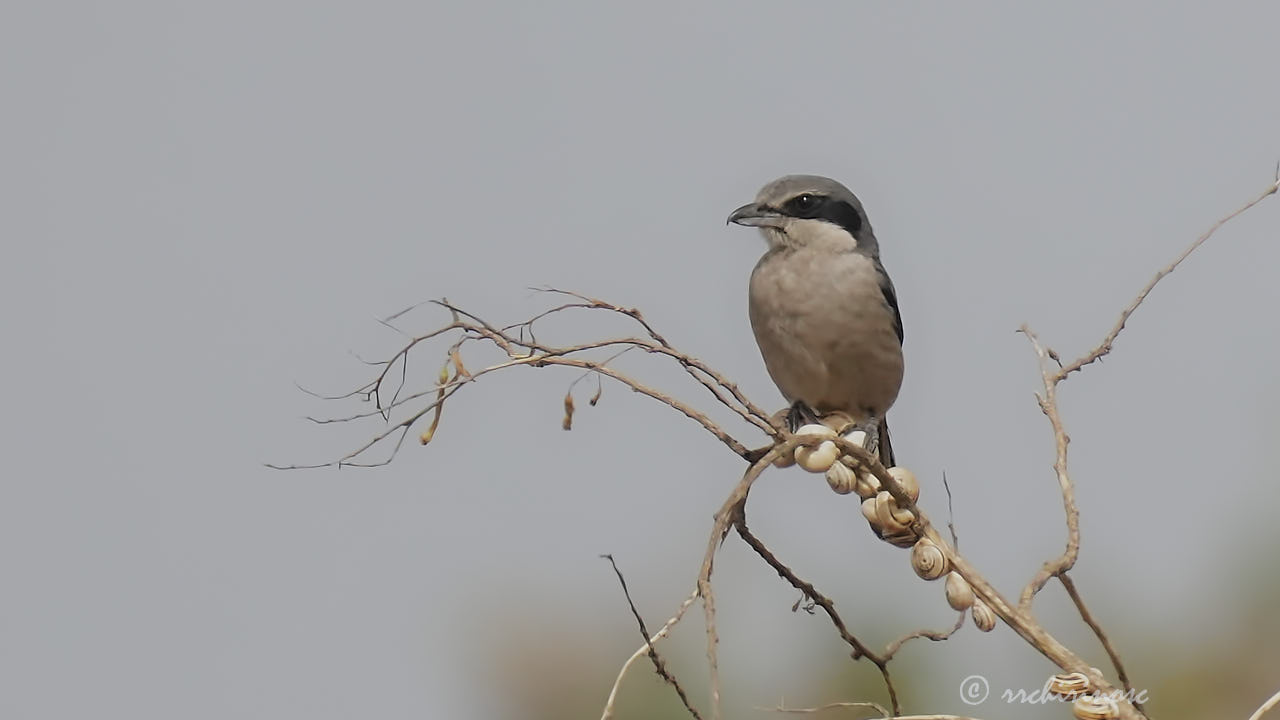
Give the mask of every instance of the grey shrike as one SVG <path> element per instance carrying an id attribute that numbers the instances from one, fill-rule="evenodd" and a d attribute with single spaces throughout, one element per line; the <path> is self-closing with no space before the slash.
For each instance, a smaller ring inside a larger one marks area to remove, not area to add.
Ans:
<path id="1" fill-rule="evenodd" d="M 859 200 L 849 189 L 829 178 L 806 175 L 788 175 L 763 186 L 753 202 L 734 210 L 727 222 L 759 228 L 769 247 L 750 275 L 749 316 L 768 373 L 792 407 L 788 417 L 793 432 L 799 425 L 837 411 L 850 417 L 846 428 L 866 431 L 868 448 L 888 467 L 895 465 L 885 415 L 898 395 L 904 372 L 902 348 L 903 328 L 893 285 L 880 261 L 878 243 Z"/>

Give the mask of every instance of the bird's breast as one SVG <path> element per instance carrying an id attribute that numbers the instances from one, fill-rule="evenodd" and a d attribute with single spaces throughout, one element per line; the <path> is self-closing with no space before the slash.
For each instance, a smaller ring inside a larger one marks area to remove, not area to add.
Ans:
<path id="1" fill-rule="evenodd" d="M 820 411 L 842 410 L 856 417 L 882 416 L 896 399 L 903 375 L 902 347 L 894 329 L 895 313 L 884 297 L 874 259 L 858 253 L 813 252 L 802 249 L 768 253 L 752 272 L 749 293 L 750 320 L 765 363 L 774 382 L 789 401 L 800 400 Z"/>

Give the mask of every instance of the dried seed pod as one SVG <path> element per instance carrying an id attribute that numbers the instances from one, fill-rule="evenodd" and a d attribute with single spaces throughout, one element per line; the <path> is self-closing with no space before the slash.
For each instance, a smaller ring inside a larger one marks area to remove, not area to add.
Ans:
<path id="1" fill-rule="evenodd" d="M 983 632 L 989 632 L 995 628 L 997 618 L 993 610 L 980 599 L 975 598 L 970 610 L 972 618 L 976 627 Z"/>
<path id="2" fill-rule="evenodd" d="M 920 488 L 915 474 L 905 467 L 896 466 L 888 469 L 888 473 L 897 481 L 907 495 L 914 502 L 918 500 L 920 493 Z"/>
<path id="3" fill-rule="evenodd" d="M 826 472 L 826 478 L 829 485 L 833 491 L 839 494 L 847 494 L 855 490 L 857 479 L 856 473 L 842 462 L 836 460 Z"/>
<path id="4" fill-rule="evenodd" d="M 945 594 L 948 604 L 957 611 L 964 611 L 973 605 L 975 598 L 973 591 L 968 582 L 956 572 L 952 571 L 948 574 L 945 585 Z"/>
<path id="5" fill-rule="evenodd" d="M 948 572 L 948 563 L 942 551 L 937 545 L 927 538 L 922 538 L 913 545 L 911 556 L 911 564 L 913 569 L 920 578 L 927 580 L 936 580 Z"/>
<path id="6" fill-rule="evenodd" d="M 839 457 L 839 450 L 833 441 L 827 440 L 814 447 L 806 446 L 796 447 L 795 458 L 797 464 L 808 471 L 818 473 L 825 473 Z"/>
<path id="7" fill-rule="evenodd" d="M 1083 695 L 1075 699 L 1072 707 L 1073 715 L 1080 720 L 1111 720 L 1119 716 L 1119 709 L 1115 699 L 1093 695 Z"/>
<path id="8" fill-rule="evenodd" d="M 1086 674 L 1078 672 L 1066 674 L 1058 674 L 1051 677 L 1049 684 L 1049 691 L 1053 694 L 1071 700 L 1091 691 L 1091 682 Z"/>

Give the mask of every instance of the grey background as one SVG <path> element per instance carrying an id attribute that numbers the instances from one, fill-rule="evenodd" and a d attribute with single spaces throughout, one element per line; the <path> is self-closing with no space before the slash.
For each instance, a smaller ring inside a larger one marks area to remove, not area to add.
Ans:
<path id="1" fill-rule="evenodd" d="M 558 427 L 569 372 L 518 370 L 487 378 L 452 401 L 436 440 L 380 470 L 274 472 L 260 463 L 326 461 L 357 445 L 376 427 L 313 427 L 299 416 L 355 409 L 315 402 L 292 384 L 337 392 L 361 384 L 369 371 L 354 358 L 387 355 L 398 340 L 374 318 L 443 295 L 499 323 L 523 319 L 547 302 L 525 288 L 556 284 L 640 308 L 671 341 L 720 368 L 763 405 L 781 406 L 750 339 L 745 284 L 763 242 L 723 218 L 775 175 L 803 171 L 839 177 L 864 199 L 901 297 L 909 372 L 892 416 L 898 453 L 923 478 L 925 507 L 944 517 L 941 474 L 951 480 L 963 551 L 1011 594 L 1064 542 L 1048 426 L 1035 407 L 1036 364 L 1017 327 L 1026 320 L 1066 357 L 1092 346 L 1148 277 L 1213 221 L 1264 188 L 1280 155 L 1280 96 L 1275 92 L 1276 4 L 1093 4 L 1053 9 L 1022 4 L 735 4 L 81 3 L 8 3 L 0 11 L 3 376 L 0 491 L 0 716 L 7 718 L 408 718 L 593 716 L 638 635 L 601 551 L 615 553 L 652 627 L 691 589 L 712 515 L 742 464 L 691 422 L 626 390 L 607 386 L 599 408 L 582 407 L 571 434 Z M 1178 692 L 1242 718 L 1280 683 L 1274 549 L 1277 262 L 1275 199 L 1229 226 L 1154 292 L 1108 359 L 1063 387 L 1085 537 L 1077 578 L 1164 718 L 1190 711 Z M 752 496 L 753 529 L 837 601 L 858 632 L 877 646 L 914 627 L 948 624 L 940 589 L 911 577 L 904 554 L 873 541 L 851 501 L 795 469 L 768 475 Z M 824 619 L 788 611 L 796 595 L 732 540 L 718 568 L 726 706 L 734 717 L 776 717 L 756 708 L 884 697 L 868 667 L 854 666 Z M 908 711 L 1058 717 L 1062 709 L 960 704 L 956 688 L 965 675 L 986 674 L 993 689 L 1039 686 L 1052 668 L 1004 627 L 987 637 L 967 628 L 950 643 L 905 650 L 900 671 Z M 622 688 L 628 717 L 680 717 L 671 694 L 643 668 Z M 695 613 L 670 645 L 674 666 L 705 706 L 702 629 Z M 1104 659 L 1054 587 L 1037 608 L 1047 626 L 1104 668 Z M 625 357 L 618 364 L 698 403 L 702 392 L 651 358 Z M 621 332 L 586 317 L 547 327 L 565 342 Z M 441 348 L 420 355 L 410 381 L 431 382 Z M 403 323 L 418 332 L 447 319 L 422 309 Z"/>

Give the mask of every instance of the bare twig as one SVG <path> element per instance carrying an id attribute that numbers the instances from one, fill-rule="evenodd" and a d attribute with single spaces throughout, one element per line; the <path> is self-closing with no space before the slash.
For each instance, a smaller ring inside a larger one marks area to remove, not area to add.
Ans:
<path id="1" fill-rule="evenodd" d="M 1280 692 L 1278 692 L 1270 698 L 1251 715 L 1249 720 L 1259 720 L 1267 713 L 1271 710 L 1280 705 Z"/>
<path id="2" fill-rule="evenodd" d="M 623 308 L 617 305 L 573 291 L 551 287 L 529 288 L 536 292 L 542 293 L 563 295 L 577 299 L 583 302 L 575 306 L 587 308 L 604 309 L 625 315 L 633 319 L 644 328 L 647 333 L 653 340 L 666 347 L 671 347 L 669 343 L 643 318 L 639 310 L 635 308 Z"/>
<path id="3" fill-rule="evenodd" d="M 1042 413 L 1049 419 L 1055 437 L 1055 457 L 1053 468 L 1058 482 L 1063 503 L 1067 532 L 1066 547 L 1061 555 L 1045 563 L 1041 569 L 1023 589 L 1019 604 L 1022 611 L 1029 614 L 1034 597 L 1052 577 L 1073 567 L 1078 557 L 1080 540 L 1079 523 L 1079 513 L 1075 500 L 1073 483 L 1068 472 L 1067 451 L 1070 440 L 1060 416 L 1057 401 L 1057 388 L 1062 376 L 1053 374 L 1049 369 L 1045 360 L 1048 356 L 1045 348 L 1035 333 L 1025 323 L 1020 330 L 1028 337 L 1040 359 L 1040 366 L 1043 382 L 1043 392 L 1036 396 Z"/>
<path id="4" fill-rule="evenodd" d="M 1257 196 L 1234 211 L 1218 220 L 1170 263 L 1158 271 L 1132 302 L 1122 312 L 1116 323 L 1107 334 L 1101 343 L 1084 355 L 1057 371 L 1055 383 L 1086 366 L 1098 360 L 1110 352 L 1113 344 L 1129 319 L 1163 277 L 1171 273 L 1222 226 L 1250 209 L 1268 197 L 1280 191 L 1280 179 L 1276 179 Z"/>
<path id="5" fill-rule="evenodd" d="M 835 609 L 833 601 L 822 593 L 812 584 L 800 578 L 785 564 L 756 536 L 748 528 L 744 514 L 740 514 L 734 521 L 733 526 L 741 538 L 779 575 L 825 612 L 841 637 L 853 650 L 853 659 L 866 658 L 877 664 L 882 660 L 878 655 L 849 631 L 844 621 Z"/>
<path id="6" fill-rule="evenodd" d="M 701 716 L 691 704 L 683 688 L 674 676 L 667 669 L 665 663 L 656 651 L 644 622 L 630 595 L 625 579 L 611 554 L 604 554 L 600 556 L 608 560 L 618 579 L 632 613 L 638 625 L 647 647 L 649 656 L 658 675 L 665 681 L 672 686 L 686 709 L 696 720 L 701 720 Z"/>
<path id="7" fill-rule="evenodd" d="M 629 657 L 620 670 L 614 682 L 602 713 L 601 720 L 611 720 L 614 714 L 614 708 L 618 691 L 623 679 L 632 665 L 642 657 L 646 656 L 653 643 L 667 636 L 670 631 L 682 618 L 686 611 L 698 597 L 698 592 L 695 590 L 683 601 L 671 618 L 655 633 Z"/>
<path id="8" fill-rule="evenodd" d="M 908 509 L 916 519 L 910 528 L 917 537 L 927 538 L 942 551 L 950 567 L 967 581 L 977 597 L 983 600 L 996 615 L 1032 646 L 1066 672 L 1079 672 L 1085 674 L 1098 694 L 1112 694 L 1115 689 L 1103 675 L 1047 632 L 1028 612 L 1014 606 L 949 543 L 938 532 L 924 512 L 876 458 L 859 445 L 838 436 L 832 440 L 844 455 L 854 460 L 860 471 L 869 472 L 879 480 L 882 487 L 892 495 L 899 508 Z M 774 447 L 767 459 L 780 451 L 789 452 L 794 446 L 812 443 L 812 436 L 792 436 L 789 440 Z M 1137 720 L 1144 717 L 1131 704 L 1119 703 L 1119 720 Z M 740 512 L 745 502 L 745 489 L 740 504 L 735 505 Z M 884 659 L 879 656 L 865 654 L 869 660 Z M 884 674 L 887 668 L 878 664 Z"/>
<path id="9" fill-rule="evenodd" d="M 1092 630 L 1104 648 L 1126 693 L 1126 697 L 1132 698 L 1136 697 L 1120 656 L 1112 644 L 1109 638 L 1101 626 L 1093 617 L 1084 602 L 1069 574 L 1064 572 L 1057 575 L 1059 580 L 1075 605 L 1082 619 Z M 1136 699 L 1132 701 L 1135 707 L 1145 714 L 1145 707 Z"/>
<path id="10" fill-rule="evenodd" d="M 697 589 L 703 603 L 706 628 L 708 665 L 710 674 L 711 720 L 721 720 L 720 689 L 717 649 L 718 640 L 715 621 L 715 603 L 711 580 L 716 552 L 732 524 L 742 512 L 751 487 L 763 471 L 778 457 L 787 452 L 793 452 L 799 441 L 793 437 L 776 445 L 751 465 L 726 499 L 715 516 L 712 529 L 697 580 Z"/>
<path id="11" fill-rule="evenodd" d="M 521 365 L 535 367 L 566 366 L 613 379 L 676 410 L 699 423 L 739 456 L 754 459 L 753 453 L 700 410 L 607 365 L 621 353 L 635 348 L 675 359 L 697 383 L 708 389 L 716 400 L 736 413 L 740 418 L 777 440 L 781 435 L 765 413 L 747 399 L 733 383 L 700 360 L 675 349 L 635 310 L 559 290 L 552 291 L 582 299 L 582 303 L 569 303 L 535 315 L 532 319 L 500 329 L 444 299 L 431 302 L 450 311 L 453 321 L 435 330 L 410 338 L 390 359 L 377 363 L 382 369 L 374 379 L 350 392 L 326 399 L 360 398 L 373 403 L 374 409 L 336 418 L 309 418 L 319 424 L 355 421 L 378 416 L 389 422 L 393 411 L 436 392 L 436 401 L 410 414 L 374 436 L 371 441 L 334 461 L 305 465 L 268 465 L 278 469 L 384 465 L 393 460 L 409 430 L 425 415 L 439 412 L 441 405 L 457 388 L 495 371 Z M 590 308 L 617 313 L 636 320 L 650 337 L 618 338 L 557 348 L 511 332 L 514 328 L 526 329 L 539 318 L 570 308 Z M 409 355 L 421 344 L 453 331 L 463 335 L 451 345 L 447 355 L 455 371 L 453 379 L 439 383 L 433 391 L 423 391 L 401 396 Z M 508 356 L 507 361 L 470 373 L 461 363 L 459 347 L 467 341 L 489 341 Z M 394 437 L 395 443 L 387 458 L 370 463 L 356 461 L 359 457 L 380 443 Z M 603 361 L 582 356 L 595 350 L 613 350 Z M 394 389 L 386 388 L 395 371 L 399 380 Z M 398 317 L 408 309 L 391 317 Z"/>
<path id="12" fill-rule="evenodd" d="M 737 385 L 698 359 L 678 351 L 644 319 L 637 308 L 627 308 L 571 291 L 554 288 L 533 288 L 539 292 L 567 295 L 584 302 L 565 305 L 537 316 L 534 320 L 561 309 L 576 308 L 600 309 L 624 315 L 635 320 L 658 346 L 648 348 L 650 352 L 667 354 L 679 362 L 688 374 L 711 392 L 720 402 L 736 412 L 746 420 L 768 434 L 777 437 L 776 429 L 768 421 L 768 414 L 756 406 L 738 389 Z M 533 321 L 528 321 L 523 325 L 529 325 Z"/>
<path id="13" fill-rule="evenodd" d="M 953 499 L 952 492 L 947 479 L 945 470 L 942 475 L 942 482 L 947 498 L 947 516 L 948 520 L 947 525 L 953 544 L 958 550 L 958 536 L 954 522 Z"/>
<path id="14" fill-rule="evenodd" d="M 922 630 L 913 631 L 890 643 L 886 648 L 882 656 L 886 662 L 894 657 L 905 643 L 914 639 L 926 639 L 936 642 L 945 641 L 957 632 L 963 626 L 965 619 L 965 611 L 958 612 L 957 618 L 952 627 L 944 631 Z"/>
<path id="15" fill-rule="evenodd" d="M 813 714 L 840 709 L 871 709 L 880 712 L 882 718 L 892 718 L 892 720 L 978 720 L 972 717 L 941 714 L 921 715 L 912 715 L 908 716 L 896 715 L 891 716 L 887 711 L 876 703 L 862 702 L 835 702 L 812 708 L 790 708 L 780 705 L 774 708 L 757 708 L 759 709 L 792 714 Z"/>
<path id="16" fill-rule="evenodd" d="M 763 710 L 770 710 L 776 712 L 795 714 L 813 714 L 838 709 L 867 709 L 877 711 L 882 718 L 890 718 L 890 712 L 877 703 L 860 701 L 858 702 L 835 702 L 809 708 L 790 708 L 781 703 L 773 708 L 756 708 Z"/>
<path id="17" fill-rule="evenodd" d="M 818 606 L 822 608 L 829 618 L 843 640 L 853 648 L 852 657 L 856 660 L 864 657 L 877 666 L 881 673 L 895 714 L 900 711 L 897 695 L 887 669 L 887 659 L 878 655 L 853 635 L 848 629 L 844 621 L 836 611 L 832 600 L 820 592 L 810 583 L 801 579 L 787 566 L 778 559 L 749 529 L 746 524 L 745 513 L 739 513 L 732 524 L 742 539 L 781 576 Z"/>
<path id="18" fill-rule="evenodd" d="M 1016 607 L 992 586 L 988 580 L 980 573 L 941 536 L 922 511 L 916 508 L 920 533 L 938 546 L 948 560 L 948 565 L 968 582 L 975 595 L 991 608 L 993 612 L 1030 645 L 1064 671 L 1082 673 L 1088 677 L 1095 693 L 1102 696 L 1119 696 L 1119 692 L 1102 674 L 1052 636 L 1029 614 Z M 1128 702 L 1117 702 L 1119 720 L 1141 720 L 1145 717 Z"/>
<path id="19" fill-rule="evenodd" d="M 1043 389 L 1036 397 L 1040 408 L 1051 423 L 1056 445 L 1054 468 L 1062 496 L 1068 536 L 1065 549 L 1061 555 L 1045 563 L 1023 590 L 1018 604 L 1024 613 L 1029 613 L 1035 595 L 1054 577 L 1070 570 L 1078 558 L 1080 538 L 1079 529 L 1079 514 L 1074 495 L 1074 486 L 1067 468 L 1067 451 L 1070 441 L 1058 409 L 1057 390 L 1060 383 L 1073 373 L 1107 355 L 1129 319 L 1163 277 L 1171 273 L 1221 227 L 1280 190 L 1280 178 L 1276 178 L 1258 195 L 1216 222 L 1154 276 L 1123 311 L 1115 324 L 1099 344 L 1080 357 L 1064 366 L 1054 352 L 1043 344 L 1026 323 L 1019 330 L 1027 336 L 1039 358 Z M 1048 363 L 1054 361 L 1056 369 Z"/>

